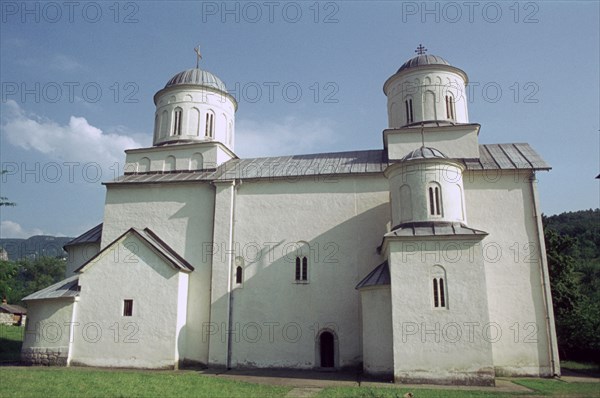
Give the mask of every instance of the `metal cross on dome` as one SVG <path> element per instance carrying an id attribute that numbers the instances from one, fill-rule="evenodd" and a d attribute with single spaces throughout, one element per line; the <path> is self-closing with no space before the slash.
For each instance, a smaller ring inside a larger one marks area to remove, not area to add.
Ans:
<path id="1" fill-rule="evenodd" d="M 198 69 L 199 67 L 199 63 L 202 58 L 202 56 L 200 50 L 200 45 L 198 45 L 198 46 L 194 48 L 194 50 L 197 56 L 196 68 Z"/>
<path id="2" fill-rule="evenodd" d="M 426 53 L 427 49 L 421 44 L 419 44 L 419 45 L 415 51 L 418 55 L 422 55 Z"/>

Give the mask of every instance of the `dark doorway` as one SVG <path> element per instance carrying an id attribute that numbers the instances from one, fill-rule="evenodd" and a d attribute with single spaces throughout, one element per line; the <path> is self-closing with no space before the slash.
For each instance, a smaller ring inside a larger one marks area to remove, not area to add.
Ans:
<path id="1" fill-rule="evenodd" d="M 320 351 L 321 367 L 326 368 L 330 368 L 334 367 L 334 337 L 332 333 L 326 331 L 320 334 Z"/>

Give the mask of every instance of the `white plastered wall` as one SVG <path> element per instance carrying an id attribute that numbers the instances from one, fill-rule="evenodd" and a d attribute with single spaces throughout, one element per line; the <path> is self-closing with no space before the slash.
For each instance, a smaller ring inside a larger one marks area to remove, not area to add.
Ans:
<path id="1" fill-rule="evenodd" d="M 129 186 L 108 185 L 105 209 L 102 241 L 103 245 L 110 242 L 131 227 L 144 228 L 148 227 L 172 248 L 194 266 L 195 270 L 189 275 L 188 312 L 185 330 L 186 340 L 185 357 L 180 359 L 206 364 L 208 360 L 208 341 L 201 338 L 203 329 L 209 321 L 210 312 L 211 248 L 214 214 L 214 187 L 208 183 L 156 184 Z"/>
<path id="2" fill-rule="evenodd" d="M 382 175 L 351 177 L 312 177 L 264 180 L 259 182 L 245 181 L 237 187 L 235 195 L 235 228 L 233 236 L 236 254 L 244 263 L 244 280 L 242 285 L 233 284 L 232 327 L 234 331 L 231 352 L 231 367 L 275 367 L 308 368 L 318 367 L 316 352 L 319 332 L 326 329 L 334 332 L 337 343 L 337 367 L 357 367 L 362 357 L 361 311 L 359 292 L 354 289 L 357 283 L 382 260 L 376 250 L 390 220 L 388 182 Z M 226 322 L 227 292 L 223 287 L 230 271 L 225 256 L 219 265 L 213 256 L 213 316 L 210 321 Z M 295 283 L 295 253 L 299 247 L 309 258 L 308 283 Z M 227 336 L 220 324 L 211 338 L 211 353 L 219 345 L 222 358 L 225 353 Z M 226 214 L 231 194 L 229 186 L 218 193 L 217 201 L 224 200 L 223 213 L 217 212 L 222 227 L 227 223 Z M 218 232 L 215 228 L 215 245 L 222 246 L 228 235 L 226 231 Z"/>
<path id="3" fill-rule="evenodd" d="M 134 234 L 128 233 L 84 267 L 79 280 L 81 289 L 76 318 L 78 323 L 73 341 L 72 364 L 95 366 L 150 368 L 172 368 L 176 366 L 179 358 L 181 328 L 185 325 L 186 301 L 181 301 L 179 296 L 187 294 L 187 275 L 172 268 L 165 260 Z M 133 312 L 131 316 L 124 316 L 124 299 L 133 299 Z"/>
<path id="4" fill-rule="evenodd" d="M 385 376 L 393 375 L 393 334 L 391 304 L 391 294 L 390 285 L 361 289 L 363 344 L 363 369 L 367 374 Z"/>
<path id="5" fill-rule="evenodd" d="M 466 203 L 468 208 L 470 226 L 489 231 L 489 235 L 483 242 L 490 321 L 498 324 L 502 331 L 502 338 L 493 344 L 494 363 L 497 375 L 515 376 L 520 375 L 536 376 L 541 375 L 551 375 L 548 336 L 549 332 L 542 286 L 540 241 L 536 227 L 537 216 L 534 212 L 530 181 L 531 171 L 492 170 L 467 173 L 464 177 Z"/>

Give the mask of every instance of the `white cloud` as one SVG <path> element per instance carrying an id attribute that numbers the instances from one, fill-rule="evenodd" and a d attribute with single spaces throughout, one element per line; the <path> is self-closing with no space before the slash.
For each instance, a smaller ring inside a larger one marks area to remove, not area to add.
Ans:
<path id="1" fill-rule="evenodd" d="M 332 145 L 337 142 L 338 138 L 335 134 L 335 123 L 331 120 L 325 119 L 299 120 L 294 117 L 287 117 L 280 121 L 259 121 L 246 119 L 237 122 L 235 135 L 236 139 L 235 147 L 237 154 L 241 157 L 258 157 L 323 152 L 323 147 Z"/>
<path id="2" fill-rule="evenodd" d="M 59 54 L 53 56 L 50 62 L 50 66 L 55 69 L 66 72 L 70 72 L 84 68 L 81 64 L 74 59 L 68 56 Z"/>
<path id="3" fill-rule="evenodd" d="M 3 238 L 27 238 L 31 236 L 38 235 L 44 235 L 44 233 L 41 229 L 35 228 L 29 230 L 25 230 L 21 225 L 17 223 L 12 221 L 7 220 L 0 222 L 0 236 Z"/>
<path id="4" fill-rule="evenodd" d="M 68 125 L 60 125 L 54 121 L 31 114 L 27 114 L 14 100 L 9 100 L 3 106 L 1 131 L 11 144 L 27 150 L 32 150 L 42 153 L 55 160 L 84 163 L 95 162 L 105 168 L 117 163 L 122 164 L 124 160 L 124 150 L 128 148 L 136 148 L 141 146 L 135 139 L 119 132 L 105 133 L 101 130 L 89 124 L 85 118 L 81 117 L 71 116 Z"/>

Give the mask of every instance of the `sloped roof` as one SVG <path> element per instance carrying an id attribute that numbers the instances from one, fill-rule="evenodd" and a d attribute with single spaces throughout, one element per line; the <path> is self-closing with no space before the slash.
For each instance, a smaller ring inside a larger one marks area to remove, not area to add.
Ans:
<path id="1" fill-rule="evenodd" d="M 185 272 L 190 272 L 194 270 L 194 267 L 167 244 L 156 234 L 148 228 L 142 229 L 130 228 L 114 240 L 98 253 L 77 269 L 74 272 L 80 272 L 98 258 L 103 255 L 105 251 L 110 250 L 112 246 L 128 234 L 134 234 L 151 248 L 156 253 L 162 257 L 170 266 L 177 270 Z"/>
<path id="2" fill-rule="evenodd" d="M 0 309 L 1 311 L 13 314 L 25 314 L 27 313 L 27 309 L 17 305 L 7 304 L 8 303 L 3 303 L 1 304 L 0 305 Z"/>
<path id="3" fill-rule="evenodd" d="M 74 275 L 70 277 L 60 281 L 48 287 L 33 293 L 23 298 L 23 302 L 24 301 L 47 299 L 53 299 L 75 297 L 79 295 L 79 288 L 78 283 L 79 275 Z"/>
<path id="4" fill-rule="evenodd" d="M 494 169 L 500 169 L 504 170 L 517 169 L 550 170 L 551 166 L 545 162 L 529 144 L 525 143 L 512 143 L 508 144 L 489 144 L 479 145 L 479 151 L 480 155 L 479 159 L 463 159 L 468 170 Z"/>
<path id="5" fill-rule="evenodd" d="M 438 236 L 461 235 L 479 235 L 484 236 L 488 234 L 487 232 L 471 228 L 461 223 L 457 222 L 431 221 L 433 222 L 413 222 L 401 224 L 393 229 L 393 230 L 385 234 L 384 237 L 399 236 Z"/>
<path id="6" fill-rule="evenodd" d="M 373 286 L 377 286 L 390 285 L 391 278 L 390 277 L 389 266 L 387 261 L 385 261 L 368 274 L 362 281 L 358 283 L 355 289 L 359 289 L 368 287 Z"/>
<path id="7" fill-rule="evenodd" d="M 68 242 L 62 248 L 66 248 L 70 246 L 81 244 L 100 243 L 102 232 L 103 223 L 101 223 Z"/>
<path id="8" fill-rule="evenodd" d="M 234 179 L 254 179 L 299 178 L 305 176 L 333 176 L 382 173 L 389 165 L 385 150 L 363 150 L 357 151 L 286 156 L 239 159 L 233 159 L 221 165 L 216 169 L 193 171 L 134 173 L 128 173 L 104 184 L 172 183 L 201 181 L 224 181 Z M 516 143 L 512 144 L 485 144 L 479 145 L 480 153 L 480 159 L 457 159 L 463 162 L 468 170 L 511 169 L 549 170 L 551 168 L 527 143 Z"/>

